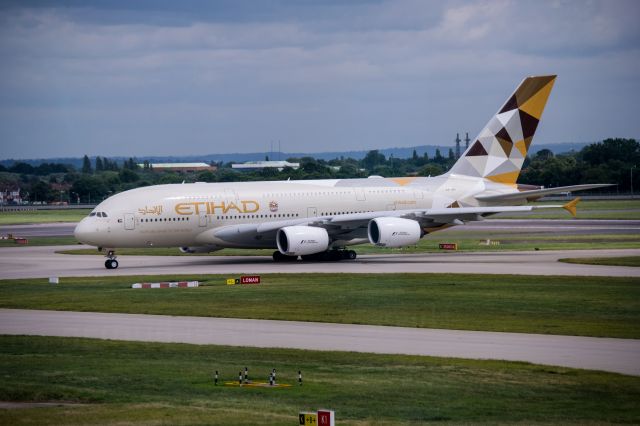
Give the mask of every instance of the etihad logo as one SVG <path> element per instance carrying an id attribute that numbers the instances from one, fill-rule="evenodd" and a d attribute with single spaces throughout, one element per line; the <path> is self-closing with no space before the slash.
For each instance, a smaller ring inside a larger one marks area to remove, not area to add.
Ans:
<path id="1" fill-rule="evenodd" d="M 226 202 L 193 202 L 179 203 L 175 205 L 175 212 L 180 215 L 198 215 L 202 213 L 211 214 L 220 213 L 225 214 L 231 211 L 238 213 L 253 213 L 258 211 L 260 207 L 258 202 L 250 200 L 243 200 L 237 203 L 232 201 Z"/>

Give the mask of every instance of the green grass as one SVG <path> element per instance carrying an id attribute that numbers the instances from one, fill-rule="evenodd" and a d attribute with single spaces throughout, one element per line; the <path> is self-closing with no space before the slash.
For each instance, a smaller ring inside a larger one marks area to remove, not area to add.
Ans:
<path id="1" fill-rule="evenodd" d="M 577 209 L 577 218 L 581 219 L 640 220 L 640 199 L 627 200 L 584 200 L 579 203 Z M 555 210 L 536 210 L 532 213 L 507 213 L 499 214 L 493 217 L 503 219 L 512 218 L 523 219 L 521 218 L 542 219 L 569 219 L 572 217 L 564 210 L 559 209 Z M 563 201 L 547 201 L 530 203 L 533 205 L 560 205 L 564 204 L 576 197 L 572 197 Z M 575 196 L 579 196 L 578 192 Z"/>
<path id="2" fill-rule="evenodd" d="M 69 338 L 2 336 L 0 340 L 0 400 L 19 401 L 60 401 L 86 403 L 82 406 L 0 410 L 0 424 L 75 425 L 167 424 L 188 425 L 221 424 L 297 424 L 297 412 L 328 408 L 336 410 L 337 424 L 400 424 L 428 422 L 510 424 L 571 424 L 640 423 L 640 378 L 601 372 L 509 362 L 331 352 L 109 341 Z M 264 378 L 275 367 L 281 382 L 295 383 L 297 370 L 302 370 L 305 384 L 285 389 L 263 389 L 213 386 L 212 373 L 217 369 L 224 379 L 232 380 L 246 365 L 252 377 Z"/>
<path id="3" fill-rule="evenodd" d="M 70 236 L 53 236 L 49 237 L 27 237 L 28 243 L 27 245 L 18 244 L 13 240 L 0 240 L 0 247 L 17 247 L 40 246 L 69 245 L 78 244 L 74 237 Z M 91 254 L 95 254 L 95 252 Z"/>
<path id="4" fill-rule="evenodd" d="M 263 284 L 250 286 L 226 286 L 226 276 L 217 275 L 199 276 L 112 277 L 62 278 L 60 285 L 49 285 L 45 279 L 0 280 L 0 308 L 15 308 L 200 316 L 309 321 L 415 327 L 593 336 L 629 338 L 640 338 L 640 279 L 630 278 L 510 276 L 502 275 L 414 274 L 267 274 L 262 276 Z M 131 283 L 198 279 L 205 285 L 192 289 L 139 290 L 130 288 Z"/>
<path id="5" fill-rule="evenodd" d="M 68 222 L 77 222 L 90 213 L 90 209 L 60 209 L 58 210 L 48 210 L 2 211 L 0 213 L 0 225 L 24 224 L 37 223 Z"/>
<path id="6" fill-rule="evenodd" d="M 569 258 L 559 259 L 559 261 L 568 263 L 585 264 L 600 265 L 621 266 L 640 267 L 640 256 L 629 256 L 625 257 L 620 257 L 598 258 L 599 257 L 591 258 Z"/>

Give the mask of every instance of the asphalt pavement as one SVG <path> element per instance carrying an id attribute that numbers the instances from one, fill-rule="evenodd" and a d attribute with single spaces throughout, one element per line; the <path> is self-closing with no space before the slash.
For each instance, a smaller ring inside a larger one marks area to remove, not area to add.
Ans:
<path id="1" fill-rule="evenodd" d="M 89 246 L 24 246 L 0 248 L 0 279 L 78 276 L 154 275 L 163 274 L 179 275 L 208 274 L 311 273 L 422 273 L 546 275 L 589 276 L 617 276 L 640 277 L 640 268 L 597 265 L 584 265 L 559 262 L 559 258 L 574 257 L 640 256 L 640 249 L 527 251 L 515 252 L 506 251 L 474 253 L 462 252 L 440 253 L 363 255 L 352 261 L 328 262 L 275 262 L 268 256 L 118 256 L 119 269 L 107 270 L 104 266 L 105 258 L 101 255 L 68 255 L 57 253 L 58 250 L 85 248 Z"/>
<path id="2" fill-rule="evenodd" d="M 80 337 L 136 341 L 226 345 L 268 348 L 290 348 L 329 351 L 347 351 L 392 354 L 399 354 L 518 361 L 566 367 L 601 370 L 632 375 L 640 375 L 640 340 L 530 334 L 393 327 L 284 321 L 126 314 L 0 309 L 0 334 Z"/>

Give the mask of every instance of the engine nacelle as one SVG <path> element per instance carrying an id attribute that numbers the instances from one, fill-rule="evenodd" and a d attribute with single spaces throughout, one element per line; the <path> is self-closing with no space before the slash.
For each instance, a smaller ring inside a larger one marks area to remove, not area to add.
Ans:
<path id="1" fill-rule="evenodd" d="M 371 243 L 377 246 L 384 247 L 401 247 L 415 244 L 419 241 L 423 234 L 418 222 L 414 220 L 408 219 L 389 217 L 380 217 L 370 221 L 368 225 L 368 236 Z"/>
<path id="2" fill-rule="evenodd" d="M 278 230 L 276 238 L 278 250 L 283 254 L 291 256 L 306 255 L 322 252 L 327 250 L 329 245 L 329 237 L 327 231 L 323 228 L 304 226 L 288 226 Z"/>

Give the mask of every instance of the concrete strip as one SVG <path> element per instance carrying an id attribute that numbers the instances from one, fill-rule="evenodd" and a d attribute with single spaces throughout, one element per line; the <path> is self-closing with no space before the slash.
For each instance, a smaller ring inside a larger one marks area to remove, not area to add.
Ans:
<path id="1" fill-rule="evenodd" d="M 282 321 L 124 314 L 0 309 L 0 333 L 12 335 L 33 335 L 79 337 L 136 341 L 226 345 L 271 348 L 286 348 L 345 351 L 519 361 L 576 368 L 601 370 L 640 376 L 640 340 L 512 333 L 487 332 L 339 324 Z"/>
<path id="2" fill-rule="evenodd" d="M 87 248 L 83 246 L 45 246 L 41 247 L 22 247 L 0 248 L 0 279 L 27 278 L 42 278 L 52 276 L 119 276 L 123 275 L 198 274 L 325 273 L 329 271 L 339 273 L 459 273 L 490 274 L 640 277 L 640 268 L 612 266 L 570 264 L 558 262 L 560 258 L 577 257 L 640 256 L 640 249 L 504 252 L 465 253 L 387 254 L 359 256 L 356 261 L 328 262 L 296 262 L 274 263 L 270 257 L 260 256 L 119 256 L 120 267 L 114 271 L 105 269 L 103 256 L 56 254 L 57 250 Z"/>

